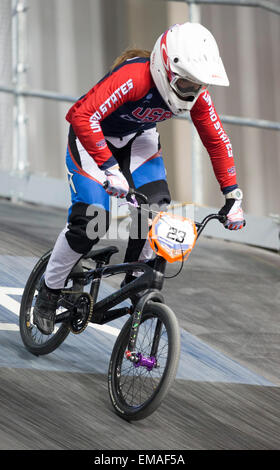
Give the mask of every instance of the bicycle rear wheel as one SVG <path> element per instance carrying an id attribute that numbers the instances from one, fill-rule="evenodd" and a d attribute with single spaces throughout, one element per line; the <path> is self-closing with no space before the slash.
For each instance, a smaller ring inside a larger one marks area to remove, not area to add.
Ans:
<path id="1" fill-rule="evenodd" d="M 129 421 L 142 419 L 148 416 L 156 410 L 168 392 L 176 376 L 180 352 L 180 332 L 177 318 L 170 308 L 163 304 L 156 302 L 149 302 L 143 312 L 138 332 L 137 340 L 135 349 L 139 358 L 139 363 L 134 363 L 127 359 L 125 353 L 128 346 L 132 317 L 125 323 L 117 339 L 112 352 L 109 368 L 108 377 L 109 394 L 114 408 L 118 415 Z M 157 344 L 156 353 L 152 358 L 151 355 L 156 340 Z"/>
<path id="2" fill-rule="evenodd" d="M 51 251 L 49 251 L 39 259 L 28 279 L 22 296 L 19 319 L 20 332 L 22 340 L 26 348 L 33 354 L 37 356 L 47 354 L 55 350 L 67 337 L 70 331 L 69 325 L 66 323 L 60 323 L 58 327 L 55 327 L 54 332 L 49 335 L 42 334 L 33 322 L 33 309 L 38 291 L 40 280 L 46 269 L 47 264 L 51 255 Z M 60 313 L 61 308 L 57 309 L 57 313 Z"/>

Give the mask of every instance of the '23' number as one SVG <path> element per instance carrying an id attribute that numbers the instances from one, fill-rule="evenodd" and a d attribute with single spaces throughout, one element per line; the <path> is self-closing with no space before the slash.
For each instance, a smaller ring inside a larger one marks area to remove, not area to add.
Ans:
<path id="1" fill-rule="evenodd" d="M 166 237 L 170 239 L 179 243 L 183 243 L 186 235 L 186 232 L 178 229 L 174 227 L 170 227 Z"/>

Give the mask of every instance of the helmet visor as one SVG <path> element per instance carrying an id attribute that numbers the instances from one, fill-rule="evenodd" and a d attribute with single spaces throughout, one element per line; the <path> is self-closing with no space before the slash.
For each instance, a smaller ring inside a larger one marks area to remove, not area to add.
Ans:
<path id="1" fill-rule="evenodd" d="M 202 87 L 202 85 L 198 84 L 195 83 L 185 78 L 180 77 L 178 76 L 174 76 L 171 81 L 170 84 L 171 86 L 178 95 L 183 98 L 194 97 L 198 94 Z"/>

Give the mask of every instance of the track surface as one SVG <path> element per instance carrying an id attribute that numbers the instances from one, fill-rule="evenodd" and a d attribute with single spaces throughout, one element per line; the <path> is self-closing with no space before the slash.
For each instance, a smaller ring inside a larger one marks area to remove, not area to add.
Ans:
<path id="1" fill-rule="evenodd" d="M 131 424 L 123 421 L 112 411 L 107 390 L 107 370 L 112 347 L 123 319 L 111 324 L 104 331 L 91 327 L 79 336 L 70 335 L 58 350 L 48 356 L 36 358 L 26 351 L 20 340 L 17 316 L 21 293 L 29 273 L 37 258 L 50 248 L 65 223 L 66 212 L 36 206 L 14 205 L 2 199 L 0 206 L 0 449 L 62 449 L 137 449 L 141 450 L 238 449 L 279 449 L 280 435 L 280 269 L 280 255 L 256 248 L 210 239 L 201 238 L 181 274 L 165 282 L 164 295 L 167 303 L 177 314 L 182 331 L 182 353 L 177 379 L 170 393 L 161 406 L 152 416 L 142 421 Z M 117 244 L 121 251 L 111 261 L 122 261 L 125 245 L 123 241 L 102 240 L 102 246 Z M 118 285 L 119 279 L 109 278 L 104 288 L 109 290 Z M 178 264 L 168 266 L 168 275 L 175 274 Z"/>

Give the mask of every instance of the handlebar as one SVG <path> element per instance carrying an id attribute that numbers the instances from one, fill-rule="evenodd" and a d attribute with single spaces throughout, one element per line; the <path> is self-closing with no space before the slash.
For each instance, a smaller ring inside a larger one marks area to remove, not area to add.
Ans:
<path id="1" fill-rule="evenodd" d="M 203 222 L 195 222 L 195 224 L 197 228 L 197 238 L 198 238 L 209 222 L 211 220 L 215 220 L 213 219 L 219 220 L 220 223 L 222 223 L 226 222 L 226 218 L 227 219 L 225 215 L 215 214 L 209 214 L 209 215 L 205 217 L 202 221 Z"/>
<path id="2" fill-rule="evenodd" d="M 202 232 L 205 228 L 209 221 L 216 219 L 217 220 L 221 223 L 223 223 L 227 220 L 225 215 L 215 214 L 209 214 L 209 215 L 205 217 L 202 221 L 203 222 L 195 222 L 195 223 L 197 230 L 197 239 L 201 234 Z M 127 201 L 130 202 L 128 198 L 135 196 L 140 199 L 145 203 L 143 204 L 147 204 L 149 203 L 148 198 L 147 196 L 133 188 L 129 188 L 129 191 L 126 196 Z M 106 181 L 103 185 L 103 186 L 105 190 L 107 186 L 107 182 Z"/>
<path id="3" fill-rule="evenodd" d="M 225 215 L 215 214 L 209 214 L 209 215 L 205 217 L 202 221 L 203 222 L 195 222 L 195 223 L 197 230 L 197 239 L 206 226 L 210 221 L 215 219 L 219 221 L 221 223 L 225 223 L 227 218 Z M 143 199 L 146 204 L 148 204 L 148 199 L 145 195 L 138 191 L 133 188 L 130 188 L 127 196 L 132 196 L 134 195 L 138 197 Z"/>

